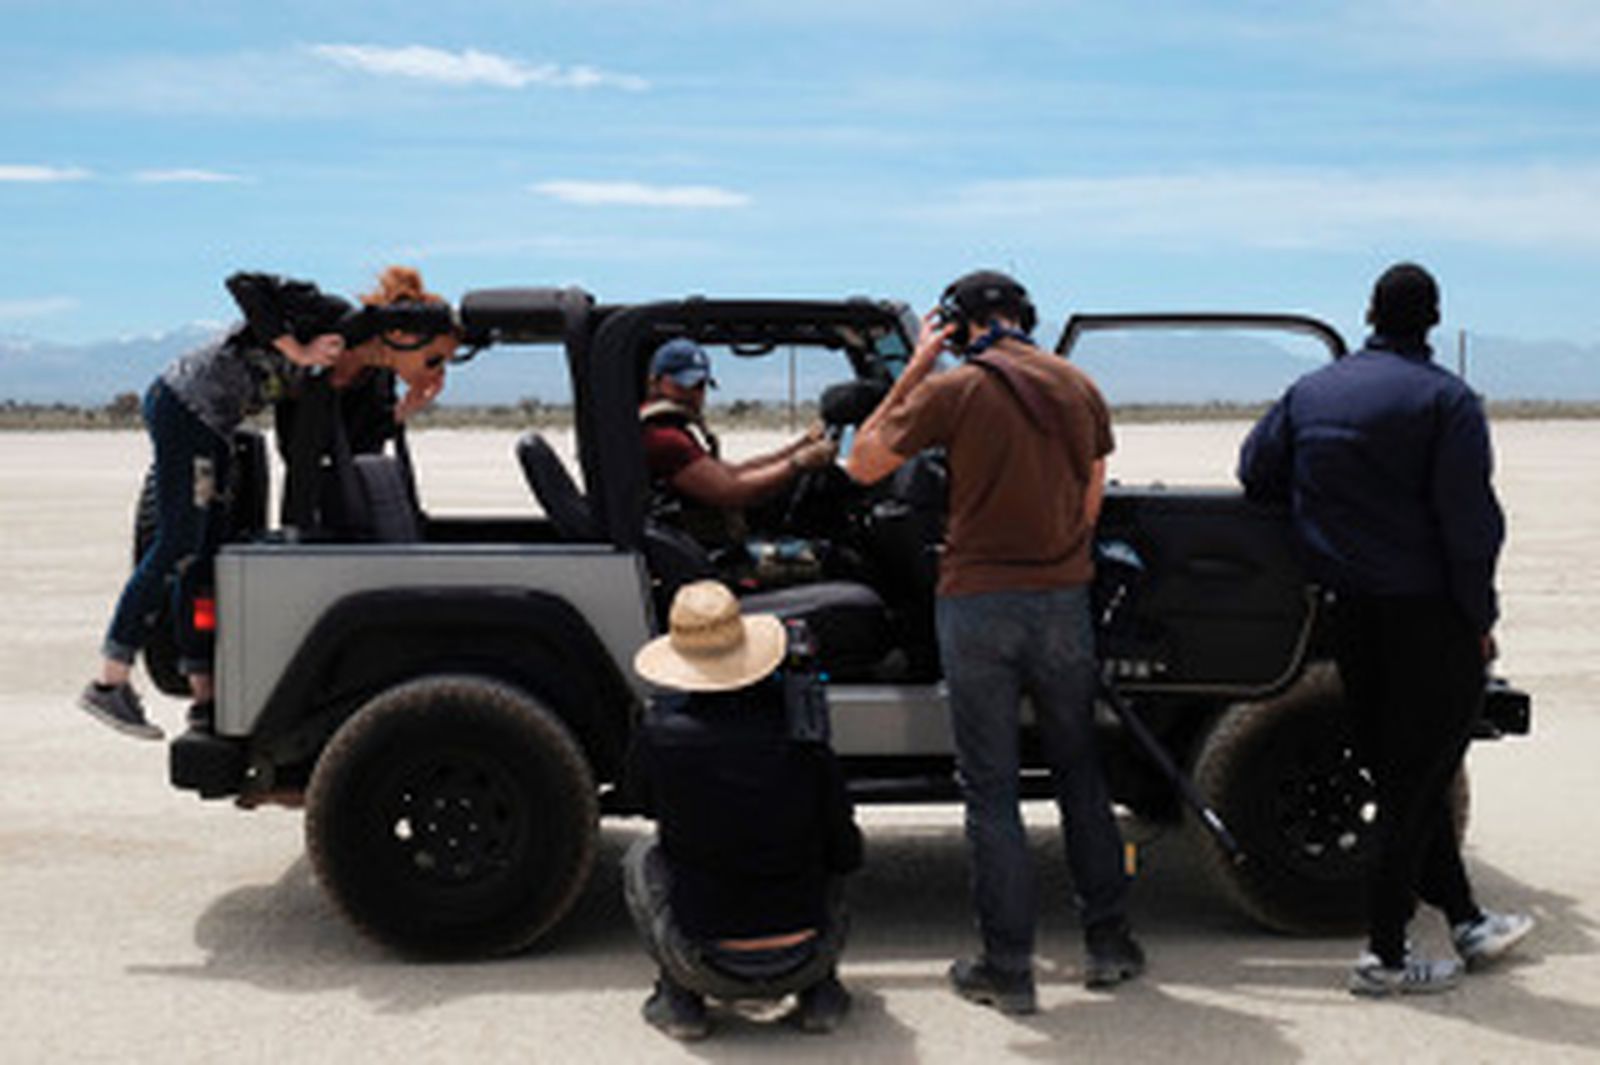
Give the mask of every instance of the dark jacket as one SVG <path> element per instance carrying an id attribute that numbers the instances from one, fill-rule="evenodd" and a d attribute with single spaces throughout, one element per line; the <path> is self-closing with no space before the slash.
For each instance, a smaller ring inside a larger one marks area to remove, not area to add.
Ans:
<path id="1" fill-rule="evenodd" d="M 1433 362 L 1426 346 L 1401 351 L 1376 335 L 1365 348 L 1299 379 L 1252 430 L 1241 450 L 1238 475 L 1250 499 L 1287 501 L 1313 577 L 1333 590 L 1366 595 L 1443 597 L 1452 600 L 1479 632 L 1489 632 L 1498 615 L 1493 575 L 1504 534 L 1504 520 L 1491 484 L 1492 461 L 1486 420 L 1478 397 L 1457 377 Z"/>
<path id="2" fill-rule="evenodd" d="M 285 466 L 280 521 L 305 533 L 338 533 L 348 526 L 340 464 L 355 455 L 383 452 L 387 442 L 401 433 L 394 416 L 396 398 L 394 373 L 371 367 L 343 389 L 335 389 L 325 374 L 312 379 L 274 405 L 274 437 Z"/>
<path id="3" fill-rule="evenodd" d="M 708 940 L 757 936 L 825 926 L 829 881 L 860 866 L 863 847 L 837 761 L 827 744 L 790 738 L 779 675 L 737 692 L 657 697 L 634 740 L 628 784 L 657 820 L 660 846 L 672 872 L 671 905 L 679 926 L 690 936 Z"/>

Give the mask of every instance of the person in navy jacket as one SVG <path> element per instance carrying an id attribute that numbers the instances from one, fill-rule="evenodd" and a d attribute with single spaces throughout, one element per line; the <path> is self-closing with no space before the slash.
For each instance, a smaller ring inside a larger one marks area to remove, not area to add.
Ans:
<path id="1" fill-rule="evenodd" d="M 1238 475 L 1250 499 L 1286 502 L 1311 578 L 1334 594 L 1335 655 L 1358 752 L 1372 772 L 1377 792 L 1377 852 L 1368 893 L 1368 945 L 1349 978 L 1350 991 L 1366 995 L 1443 991 L 1458 983 L 1462 966 L 1454 960 L 1429 960 L 1410 955 L 1405 934 L 1418 898 L 1444 911 L 1460 958 L 1471 968 L 1503 955 L 1532 929 L 1531 917 L 1485 911 L 1478 906 L 1462 862 L 1448 801 L 1482 703 L 1487 664 L 1496 654 L 1492 630 L 1499 614 L 1493 579 L 1505 521 L 1492 486 L 1491 447 L 1482 403 L 1464 381 L 1433 361 L 1426 334 L 1439 320 L 1439 288 L 1430 273 L 1414 263 L 1400 263 L 1387 270 L 1374 285 L 1367 320 L 1374 330 L 1363 348 L 1297 380 L 1253 429 L 1241 448 Z"/>

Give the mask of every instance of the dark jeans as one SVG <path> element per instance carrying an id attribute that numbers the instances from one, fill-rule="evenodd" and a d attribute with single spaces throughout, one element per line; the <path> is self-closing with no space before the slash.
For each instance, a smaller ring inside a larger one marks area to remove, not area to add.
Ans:
<path id="1" fill-rule="evenodd" d="M 128 664 L 147 642 L 164 603 L 170 602 L 182 669 L 189 674 L 210 671 L 211 649 L 209 635 L 196 632 L 188 622 L 195 588 L 208 585 L 222 526 L 222 490 L 227 484 L 231 456 L 230 445 L 192 414 L 164 382 L 157 380 L 146 393 L 142 410 L 154 451 L 153 471 L 157 506 L 156 534 L 124 587 L 113 614 L 102 649 L 105 657 Z"/>
<path id="2" fill-rule="evenodd" d="M 648 952 L 666 977 L 689 991 L 722 999 L 775 998 L 810 987 L 833 973 L 848 934 L 848 918 L 843 901 L 842 881 L 836 881 L 830 896 L 828 924 L 814 939 L 794 947 L 755 951 L 730 951 L 686 935 L 675 922 L 670 905 L 671 870 L 655 839 L 648 835 L 634 842 L 623 859 L 625 897 L 631 916 Z"/>
<path id="3" fill-rule="evenodd" d="M 1485 677 L 1480 637 L 1448 599 L 1340 596 L 1335 612 L 1336 653 L 1358 752 L 1371 769 L 1377 791 L 1377 853 L 1369 889 L 1369 948 L 1388 965 L 1399 965 L 1405 956 L 1406 926 L 1414 913 L 1417 897 L 1442 911 L 1453 925 L 1480 916 L 1458 847 L 1448 797 L 1451 785 L 1461 766 L 1482 701 Z"/>
<path id="4" fill-rule="evenodd" d="M 1120 835 L 1093 740 L 1093 701 L 1097 671 L 1086 587 L 940 597 L 936 611 L 939 645 L 948 686 L 959 773 L 966 806 L 965 828 L 971 854 L 973 888 L 985 958 L 996 967 L 1014 971 L 1031 968 L 1036 908 L 1033 868 L 1019 803 L 1019 705 L 1025 693 L 1033 707 L 1045 759 L 1050 767 L 1068 860 L 1084 927 L 1123 918 L 1127 886 Z"/>

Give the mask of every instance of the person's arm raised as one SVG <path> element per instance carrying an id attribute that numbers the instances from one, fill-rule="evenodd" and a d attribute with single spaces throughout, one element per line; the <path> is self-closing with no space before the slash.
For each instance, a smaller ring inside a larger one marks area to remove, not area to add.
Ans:
<path id="1" fill-rule="evenodd" d="M 931 311 L 922 319 L 922 328 L 912 357 L 883 400 L 857 431 L 845 467 L 851 477 L 861 484 L 873 484 L 887 476 L 905 462 L 906 458 L 889 447 L 881 438 L 880 425 L 930 373 L 953 330 L 953 325 L 936 325 L 935 320 L 936 311 Z"/>

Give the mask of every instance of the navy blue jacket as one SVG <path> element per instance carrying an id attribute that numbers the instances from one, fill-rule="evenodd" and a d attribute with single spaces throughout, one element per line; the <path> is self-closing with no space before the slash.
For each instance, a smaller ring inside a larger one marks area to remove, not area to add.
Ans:
<path id="1" fill-rule="evenodd" d="M 1299 379 L 1256 425 L 1241 448 L 1238 476 L 1250 499 L 1287 501 L 1313 577 L 1336 591 L 1388 596 L 1438 596 L 1452 599 L 1479 632 L 1489 632 L 1498 616 L 1493 574 L 1504 534 L 1504 520 L 1491 484 L 1491 454 L 1486 421 L 1479 399 L 1461 379 L 1432 362 L 1428 347 L 1402 351 L 1375 335 L 1364 348 Z"/>

